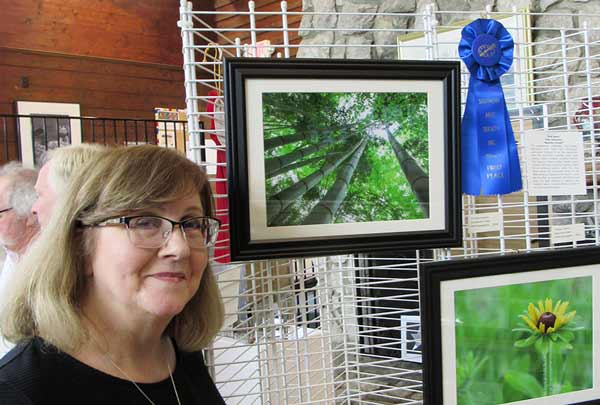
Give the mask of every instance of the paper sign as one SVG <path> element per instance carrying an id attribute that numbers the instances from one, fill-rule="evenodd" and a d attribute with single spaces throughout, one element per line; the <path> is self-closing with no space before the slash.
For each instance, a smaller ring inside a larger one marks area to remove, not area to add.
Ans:
<path id="1" fill-rule="evenodd" d="M 534 196 L 565 195 L 586 195 L 586 187 L 583 142 L 582 135 L 578 132 L 544 131 L 529 131 L 524 134 L 526 149 L 526 164 L 529 195 Z"/>
<path id="2" fill-rule="evenodd" d="M 585 224 L 581 223 L 575 223 L 577 224 L 559 225 L 555 225 L 551 227 L 551 244 L 563 243 L 567 243 L 586 239 L 585 234 Z"/>
<path id="3" fill-rule="evenodd" d="M 270 40 L 258 41 L 254 47 L 250 44 L 243 44 L 243 57 L 264 57 L 266 58 L 271 57 L 275 49 L 271 44 Z"/>
<path id="4" fill-rule="evenodd" d="M 496 212 L 490 213 L 482 213 L 474 214 L 468 217 L 468 229 L 470 233 L 486 232 L 499 231 L 500 229 L 501 218 L 500 213 Z"/>

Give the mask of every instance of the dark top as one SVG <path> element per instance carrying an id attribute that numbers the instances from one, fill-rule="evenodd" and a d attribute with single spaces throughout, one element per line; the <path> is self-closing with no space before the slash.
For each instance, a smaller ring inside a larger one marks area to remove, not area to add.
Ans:
<path id="1" fill-rule="evenodd" d="M 0 405 L 71 404 L 99 405 L 114 404 L 150 404 L 138 390 L 131 381 L 114 377 L 91 367 L 49 345 L 39 338 L 35 338 L 14 348 L 0 360 Z M 173 376 L 182 405 L 199 404 L 225 404 L 208 373 L 201 352 L 188 353 L 176 350 L 176 366 Z M 178 404 L 170 378 L 159 382 L 147 384 L 137 383 L 140 387 L 156 405 Z"/>

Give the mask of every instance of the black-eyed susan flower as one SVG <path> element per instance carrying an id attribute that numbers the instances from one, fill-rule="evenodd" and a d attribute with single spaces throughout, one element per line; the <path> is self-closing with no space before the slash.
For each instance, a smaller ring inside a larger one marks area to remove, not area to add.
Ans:
<path id="1" fill-rule="evenodd" d="M 575 337 L 574 331 L 581 329 L 575 325 L 574 319 L 576 311 L 566 312 L 570 302 L 558 300 L 553 306 L 553 300 L 547 297 L 544 301 L 540 300 L 536 305 L 530 302 L 524 314 L 518 316 L 526 324 L 527 328 L 520 327 L 512 330 L 529 334 L 526 338 L 515 341 L 514 346 L 518 348 L 525 348 L 533 345 L 535 349 L 539 354 L 542 360 L 542 384 L 540 388 L 546 396 L 557 392 L 557 387 L 553 384 L 552 369 L 552 355 L 557 350 L 562 351 L 574 349 L 571 343 Z"/>
<path id="2" fill-rule="evenodd" d="M 552 299 L 546 298 L 545 302 L 539 301 L 537 307 L 531 302 L 528 307 L 527 315 L 520 315 L 520 317 L 534 332 L 538 332 L 542 334 L 551 334 L 567 324 L 573 319 L 576 314 L 576 311 L 566 312 L 569 305 L 568 301 L 562 302 L 559 299 L 553 307 Z"/>
<path id="3" fill-rule="evenodd" d="M 553 300 L 547 297 L 544 301 L 539 300 L 536 307 L 533 303 L 529 303 L 526 313 L 519 316 L 523 322 L 527 325 L 528 329 L 518 328 L 513 331 L 527 331 L 531 335 L 525 339 L 518 340 L 514 343 L 516 347 L 527 347 L 535 344 L 538 350 L 545 352 L 550 341 L 555 342 L 564 349 L 572 349 L 570 342 L 575 338 L 572 332 L 574 329 L 573 319 L 576 314 L 576 310 L 566 313 L 570 302 L 558 300 L 553 306 Z"/>

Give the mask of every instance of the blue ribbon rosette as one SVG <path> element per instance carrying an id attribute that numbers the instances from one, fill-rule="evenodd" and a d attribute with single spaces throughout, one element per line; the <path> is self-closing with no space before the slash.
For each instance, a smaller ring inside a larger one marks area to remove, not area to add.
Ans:
<path id="1" fill-rule="evenodd" d="M 517 149 L 501 84 L 500 77 L 510 69 L 513 61 L 514 42 L 510 34 L 502 24 L 493 19 L 478 19 L 463 28 L 458 50 L 461 58 L 471 74 L 465 110 L 461 126 L 462 188 L 464 193 L 472 195 L 484 195 L 507 194 L 522 189 L 521 174 Z"/>

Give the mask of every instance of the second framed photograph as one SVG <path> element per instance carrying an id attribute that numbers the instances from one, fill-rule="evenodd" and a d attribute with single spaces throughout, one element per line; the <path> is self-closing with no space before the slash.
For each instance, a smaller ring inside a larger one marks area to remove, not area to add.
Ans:
<path id="1" fill-rule="evenodd" d="M 461 240 L 459 143 L 460 101 L 459 62 L 394 62 L 296 59 L 286 60 L 262 60 L 238 58 L 225 60 L 225 97 L 232 260 L 263 259 L 277 257 L 312 256 L 368 251 L 456 246 Z"/>
<path id="2" fill-rule="evenodd" d="M 600 393 L 600 311 L 598 307 L 600 290 L 600 248 L 593 247 L 464 260 L 454 260 L 425 264 L 421 270 L 420 279 L 424 390 L 425 404 L 513 404 L 534 405 L 585 404 L 597 403 Z"/>

